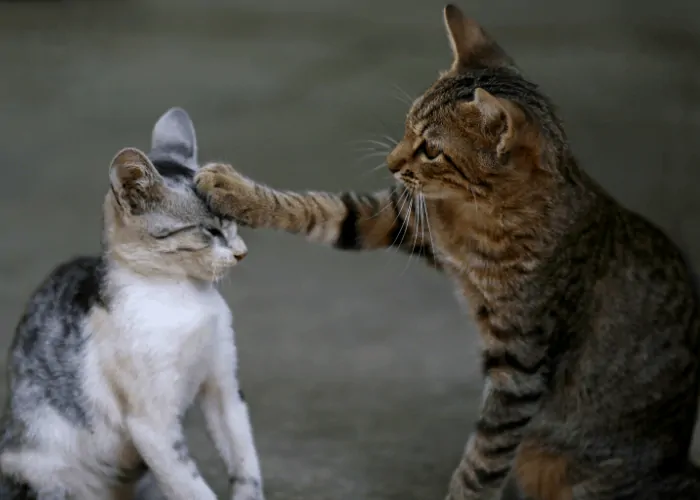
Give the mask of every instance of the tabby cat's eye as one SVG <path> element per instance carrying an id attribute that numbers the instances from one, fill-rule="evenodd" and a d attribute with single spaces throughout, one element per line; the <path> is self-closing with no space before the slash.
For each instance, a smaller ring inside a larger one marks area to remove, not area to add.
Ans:
<path id="1" fill-rule="evenodd" d="M 442 153 L 439 149 L 433 146 L 426 141 L 423 141 L 417 149 L 415 153 L 417 155 L 421 155 L 425 156 L 429 160 L 434 160 L 438 158 Z"/>

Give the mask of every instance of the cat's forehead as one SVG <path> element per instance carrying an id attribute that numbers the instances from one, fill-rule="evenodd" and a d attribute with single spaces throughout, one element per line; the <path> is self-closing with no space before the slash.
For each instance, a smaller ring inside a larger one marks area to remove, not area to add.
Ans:
<path id="1" fill-rule="evenodd" d="M 428 120 L 442 110 L 452 108 L 456 103 L 473 100 L 476 88 L 481 88 L 493 95 L 515 101 L 522 101 L 523 96 L 538 96 L 537 87 L 523 78 L 516 72 L 507 68 L 489 68 L 454 74 L 454 73 L 444 75 L 439 79 L 414 103 L 409 114 L 415 120 Z"/>
<path id="2" fill-rule="evenodd" d="M 215 218 L 214 214 L 210 211 L 205 202 L 195 193 L 193 177 L 195 173 L 192 169 L 174 162 L 161 161 L 153 163 L 156 169 L 163 179 L 166 190 L 164 201 L 152 210 L 152 215 L 162 220 L 169 220 L 187 223 L 204 223 Z"/>
<path id="3" fill-rule="evenodd" d="M 214 214 L 209 210 L 205 202 L 197 196 L 194 190 L 194 185 L 185 182 L 168 184 L 168 190 L 164 202 L 160 207 L 159 212 L 184 221 L 192 222 L 203 221 L 215 218 Z"/>
<path id="4" fill-rule="evenodd" d="M 420 97 L 415 101 L 409 113 L 409 116 L 412 122 L 419 122 L 428 121 L 440 113 L 451 107 L 455 102 L 459 100 L 462 93 L 459 85 L 452 78 L 444 78 L 439 80 L 432 86 Z"/>

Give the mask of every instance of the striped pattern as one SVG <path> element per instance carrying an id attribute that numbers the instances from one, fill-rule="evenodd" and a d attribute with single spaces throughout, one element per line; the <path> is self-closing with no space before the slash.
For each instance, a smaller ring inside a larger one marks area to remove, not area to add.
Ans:
<path id="1" fill-rule="evenodd" d="M 525 335 L 512 335 L 506 340 L 490 340 L 482 355 L 482 366 L 486 378 L 479 418 L 474 432 L 468 442 L 463 458 L 452 479 L 450 487 L 450 499 L 470 498 L 499 489 L 510 471 L 513 458 L 524 435 L 524 431 L 534 415 L 540 410 L 541 402 L 548 389 L 546 382 L 549 366 L 546 346 L 536 341 L 537 333 L 530 332 Z M 486 329 L 482 334 L 490 335 Z"/>
<path id="2" fill-rule="evenodd" d="M 246 214 L 251 219 L 243 221 L 251 226 L 270 228 L 305 235 L 310 241 L 344 250 L 372 250 L 392 247 L 423 258 L 433 266 L 440 268 L 426 227 L 420 224 L 416 212 L 416 202 L 410 192 L 401 186 L 396 186 L 371 194 L 348 192 L 337 194 L 318 192 L 297 193 L 277 190 L 258 183 L 252 183 L 250 197 L 256 199 L 259 208 Z"/>

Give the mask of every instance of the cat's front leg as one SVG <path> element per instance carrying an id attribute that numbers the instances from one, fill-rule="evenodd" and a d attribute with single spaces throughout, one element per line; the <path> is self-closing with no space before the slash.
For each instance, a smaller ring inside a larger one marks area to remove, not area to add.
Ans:
<path id="1" fill-rule="evenodd" d="M 434 266 L 439 267 L 433 246 L 433 240 L 428 224 L 430 218 L 423 220 L 418 215 L 418 202 L 411 192 L 399 185 L 373 193 L 358 193 L 352 192 L 336 193 L 309 191 L 303 193 L 277 190 L 254 181 L 239 173 L 228 164 L 209 164 L 201 168 L 195 177 L 197 191 L 207 202 L 213 211 L 249 227 L 275 229 L 303 235 L 310 241 L 344 250 L 367 250 L 394 247 L 406 252 L 424 257 Z"/>
<path id="2" fill-rule="evenodd" d="M 510 471 L 514 457 L 523 437 L 525 428 L 539 410 L 546 387 L 544 376 L 546 354 L 536 347 L 528 345 L 521 340 L 512 346 L 502 345 L 488 349 L 484 352 L 484 366 L 486 377 L 479 419 L 475 430 L 469 439 L 463 457 L 450 482 L 447 500 L 489 500 L 497 497 Z"/>
<path id="3" fill-rule="evenodd" d="M 203 387 L 201 397 L 202 410 L 211 436 L 226 466 L 233 490 L 232 500 L 263 500 L 262 480 L 259 461 L 254 441 L 247 405 L 242 392 L 239 388 L 236 376 L 236 367 L 235 348 L 233 342 L 234 332 L 228 327 L 222 334 L 215 358 L 212 362 L 212 369 Z"/>
<path id="4" fill-rule="evenodd" d="M 190 456 L 181 424 L 175 413 L 170 417 L 171 412 L 160 409 L 152 408 L 127 417 L 127 427 L 135 446 L 154 475 L 163 493 L 168 500 L 217 500 L 216 496 L 201 476 L 196 465 Z"/>

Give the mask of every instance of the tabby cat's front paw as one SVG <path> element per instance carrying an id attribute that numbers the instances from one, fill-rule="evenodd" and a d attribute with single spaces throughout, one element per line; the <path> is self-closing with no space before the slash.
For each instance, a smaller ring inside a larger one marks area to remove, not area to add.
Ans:
<path id="1" fill-rule="evenodd" d="M 209 204 L 211 210 L 225 217 L 230 217 L 242 224 L 251 225 L 250 214 L 256 203 L 255 187 L 254 183 L 237 172 L 231 165 L 219 163 L 212 163 L 204 166 L 197 172 L 194 179 L 196 190 Z"/>

